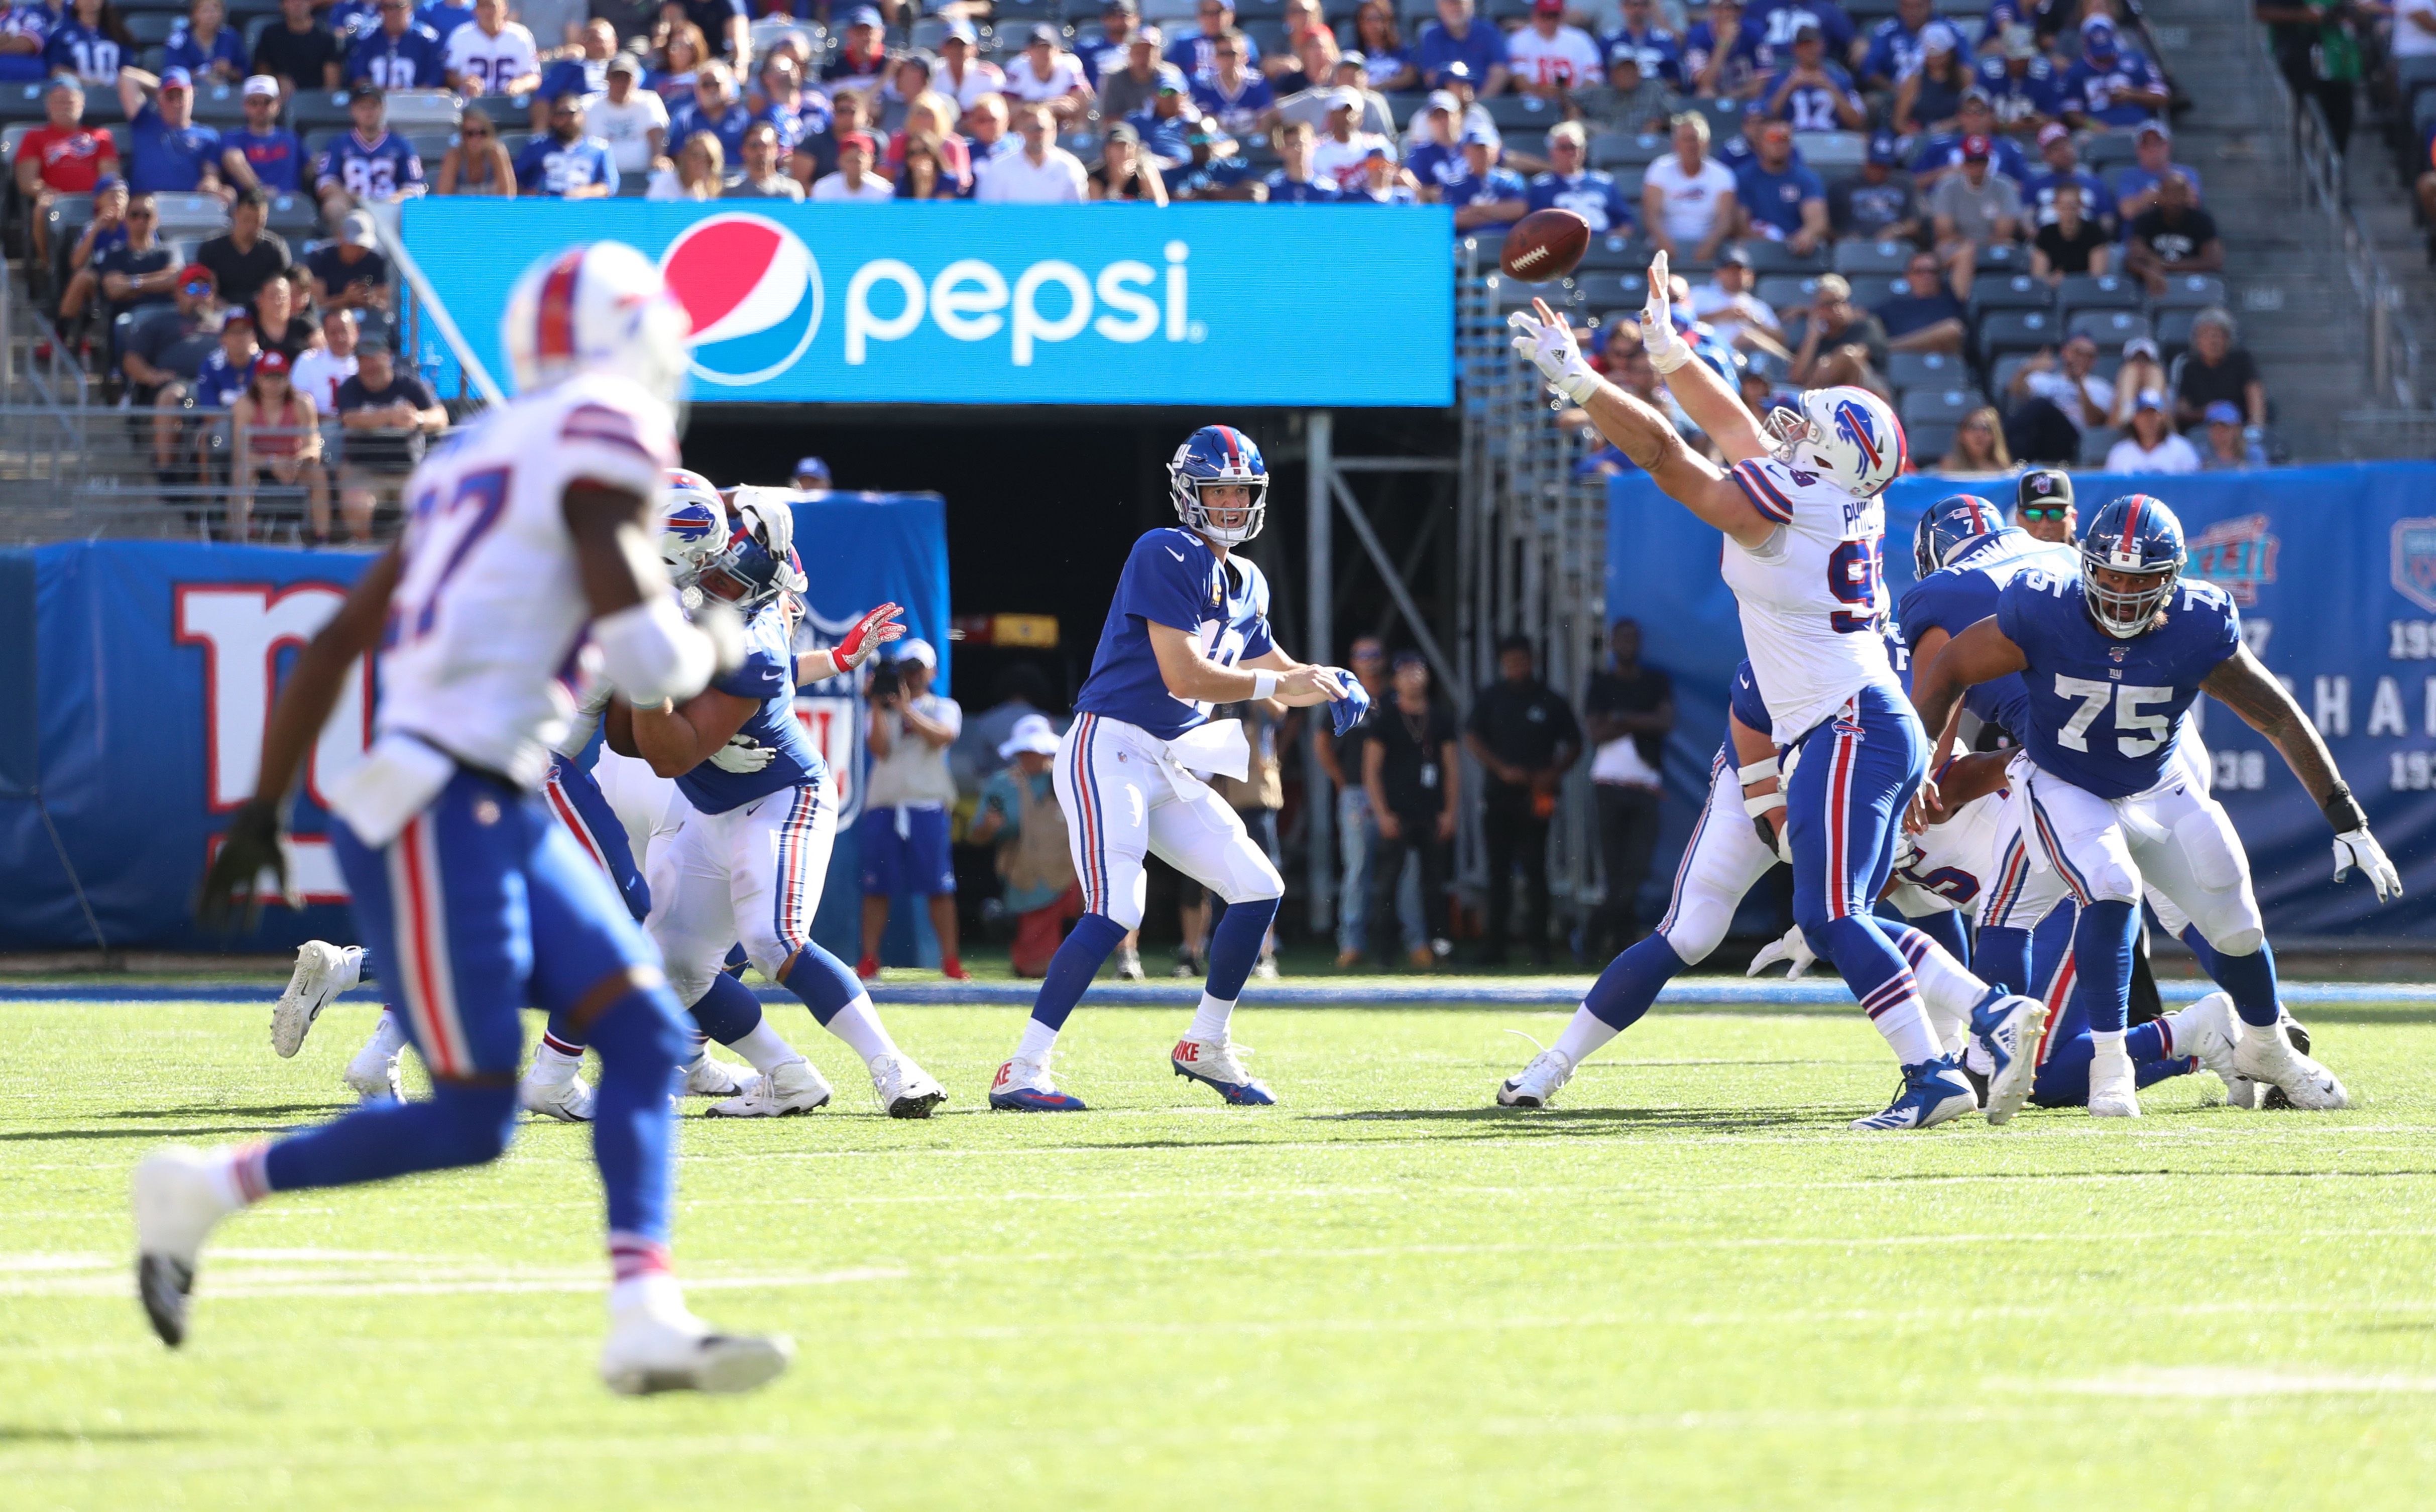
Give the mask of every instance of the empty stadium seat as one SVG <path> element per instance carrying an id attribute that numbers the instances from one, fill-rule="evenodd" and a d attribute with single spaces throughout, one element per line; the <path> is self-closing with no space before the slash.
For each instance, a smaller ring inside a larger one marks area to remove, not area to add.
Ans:
<path id="1" fill-rule="evenodd" d="M 1578 268 L 1585 270 L 1619 270 L 1646 269 L 1650 254 L 1646 246 L 1627 233 L 1612 232 L 1593 236 Z"/>
<path id="2" fill-rule="evenodd" d="M 1390 115 L 1400 130 L 1409 127 L 1413 117 L 1426 108 L 1428 97 L 1425 93 L 1404 92 L 1383 95 Z"/>
<path id="3" fill-rule="evenodd" d="M 245 118 L 241 89 L 225 83 L 200 85 L 194 91 L 193 114 L 196 122 L 220 127 L 241 124 Z"/>
<path id="4" fill-rule="evenodd" d="M 1905 425 L 1908 450 L 1916 467 L 1930 469 L 1953 448 L 1958 425 L 1950 421 L 1938 420 Z"/>
<path id="5" fill-rule="evenodd" d="M 2160 346 L 2162 355 L 2169 361 L 2175 352 L 2189 345 L 2193 327 L 2198 313 L 2196 309 L 2170 308 L 2161 310 L 2155 319 L 2153 334 Z"/>
<path id="6" fill-rule="evenodd" d="M 2102 132 L 2089 137 L 2079 152 L 2084 166 L 2104 180 L 2111 180 L 2114 171 L 2132 165 L 2136 161 L 2136 139 L 2129 132 Z"/>
<path id="7" fill-rule="evenodd" d="M 2027 253 L 2021 245 L 2013 243 L 1992 243 L 1977 249 L 1974 268 L 1978 275 L 2004 274 L 2025 271 L 2030 267 Z"/>
<path id="8" fill-rule="evenodd" d="M 1794 133 L 1796 146 L 1807 165 L 1831 181 L 1846 170 L 1858 168 L 1866 159 L 1868 138 L 1861 133 L 1850 131 L 1803 131 Z"/>
<path id="9" fill-rule="evenodd" d="M 1983 276 L 1975 282 L 1970 302 L 1973 311 L 2050 309 L 2054 302 L 2054 290 L 2044 281 L 2027 272 L 2000 276 Z"/>
<path id="10" fill-rule="evenodd" d="M 2061 339 L 2061 323 L 2050 311 L 2036 309 L 1992 310 L 1980 318 L 1976 331 L 1980 350 L 1991 358 L 2013 352 L 2030 352 L 2053 346 Z"/>
<path id="11" fill-rule="evenodd" d="M 289 103 L 290 128 L 303 135 L 333 128 L 345 129 L 352 123 L 345 95 L 318 91 L 299 91 L 292 96 Z"/>
<path id="12" fill-rule="evenodd" d="M 266 221 L 269 228 L 291 238 L 298 235 L 308 235 L 318 228 L 320 216 L 319 207 L 309 194 L 292 192 L 283 192 L 270 196 Z"/>
<path id="13" fill-rule="evenodd" d="M 1638 309 L 1647 299 L 1647 284 L 1645 274 L 1624 272 L 1577 272 L 1573 279 L 1574 302 L 1588 309 L 1601 311 L 1622 308 Z"/>
<path id="14" fill-rule="evenodd" d="M 1834 270 L 1851 277 L 1857 274 L 1886 273 L 1900 274 L 1907 268 L 1909 259 L 1916 250 L 1909 242 L 1896 241 L 1872 242 L 1854 239 L 1838 243 L 1833 251 Z"/>
<path id="15" fill-rule="evenodd" d="M 1570 309 L 1574 304 L 1574 291 L 1562 284 L 1534 284 L 1491 273 L 1485 282 L 1498 310 L 1528 309 L 1534 299 L 1540 299 L 1558 309 Z"/>
<path id="16" fill-rule="evenodd" d="M 1961 420 L 1987 402 L 1975 388 L 1912 389 L 1903 392 L 1899 416 L 1907 426 L 1923 422 L 1939 421 L 1958 426 Z"/>
<path id="17" fill-rule="evenodd" d="M 129 34 L 138 45 L 148 47 L 165 43 L 184 18 L 176 12 L 149 11 L 127 14 L 123 18 Z"/>
<path id="18" fill-rule="evenodd" d="M 401 131 L 418 128 L 444 128 L 453 132 L 460 120 L 462 106 L 456 95 L 444 90 L 398 90 L 389 92 L 385 99 L 388 126 Z"/>
<path id="19" fill-rule="evenodd" d="M 1888 376 L 1890 385 L 1899 391 L 1923 387 L 1948 387 L 1959 383 L 1970 370 L 1959 356 L 1945 354 L 1895 352 L 1889 355 Z"/>
<path id="20" fill-rule="evenodd" d="M 1509 94 L 1492 97 L 1481 103 L 1501 131 L 1543 131 L 1566 119 L 1562 109 L 1535 96 Z"/>
<path id="21" fill-rule="evenodd" d="M 2140 309 L 2144 304 L 2145 290 L 2139 283 L 2126 275 L 2106 274 L 2102 275 L 2068 275 L 2062 280 L 2057 292 L 2056 305 L 2068 317 L 2084 309 Z"/>
<path id="22" fill-rule="evenodd" d="M 2101 309 L 2074 312 L 2066 320 L 2066 335 L 2088 335 L 2097 341 L 2100 347 L 2119 349 L 2123 343 L 2135 338 L 2151 336 L 2153 332 L 2149 316 L 2137 310 L 2115 310 Z"/>
<path id="23" fill-rule="evenodd" d="M 1626 166 L 1644 168 L 1670 150 L 1668 140 L 1662 136 L 1616 132 L 1604 132 L 1591 138 L 1590 145 L 1592 165 L 1597 168 L 1611 169 Z"/>
<path id="24" fill-rule="evenodd" d="M 1263 59 L 1275 56 L 1293 56 L 1293 47 L 1283 21 L 1272 17 L 1242 19 L 1238 24 L 1258 48 Z"/>
<path id="25" fill-rule="evenodd" d="M 2221 278 L 2205 274 L 2184 274 L 2168 277 L 2165 291 L 2150 298 L 2150 310 L 2160 312 L 2171 309 L 2196 309 L 2224 304 L 2226 298 L 2225 285 Z"/>
<path id="26" fill-rule="evenodd" d="M 41 123 L 46 116 L 42 95 L 46 85 L 41 82 L 0 86 L 0 120 Z M 89 99 L 89 111 L 93 105 Z"/>
<path id="27" fill-rule="evenodd" d="M 159 232 L 165 238 L 199 231 L 217 234 L 227 225 L 227 208 L 218 196 L 202 192 L 163 192 L 155 194 Z"/>
<path id="28" fill-rule="evenodd" d="M 1753 290 L 1762 303 L 1776 310 L 1809 305 L 1816 293 L 1818 276 L 1772 275 L 1758 280 Z"/>
<path id="29" fill-rule="evenodd" d="M 1828 259 L 1823 249 L 1805 256 L 1794 252 L 1784 244 L 1754 236 L 1740 244 L 1750 259 L 1753 272 L 1759 275 L 1813 273 L 1825 270 Z"/>

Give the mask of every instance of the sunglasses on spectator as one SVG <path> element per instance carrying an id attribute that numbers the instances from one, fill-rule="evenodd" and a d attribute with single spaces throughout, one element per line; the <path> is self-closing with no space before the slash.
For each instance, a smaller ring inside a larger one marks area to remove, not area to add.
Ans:
<path id="1" fill-rule="evenodd" d="M 2042 521 L 2051 520 L 2062 522 L 2072 506 L 2058 505 L 2043 506 L 2022 505 L 2017 511 L 2024 520 Z"/>

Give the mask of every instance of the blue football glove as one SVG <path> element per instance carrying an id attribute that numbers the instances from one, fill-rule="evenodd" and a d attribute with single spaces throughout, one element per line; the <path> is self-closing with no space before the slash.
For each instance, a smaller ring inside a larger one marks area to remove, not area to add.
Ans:
<path id="1" fill-rule="evenodd" d="M 1365 718 L 1372 706 L 1371 698 L 1357 678 L 1349 671 L 1340 669 L 1329 669 L 1338 679 L 1347 696 L 1330 704 L 1335 735 L 1342 737 Z"/>

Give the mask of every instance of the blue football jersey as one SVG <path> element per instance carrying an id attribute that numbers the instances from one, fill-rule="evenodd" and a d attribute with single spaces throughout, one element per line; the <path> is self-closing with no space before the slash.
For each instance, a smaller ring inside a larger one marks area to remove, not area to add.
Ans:
<path id="1" fill-rule="evenodd" d="M 1995 611 L 1999 627 L 2026 657 L 2024 723 L 2010 727 L 2038 766 L 2101 798 L 2121 798 L 2148 791 L 2165 779 L 2181 736 L 2182 721 L 2206 676 L 2240 649 L 2238 613 L 2221 587 L 2186 578 L 2176 586 L 2163 626 L 2125 641 L 2098 630 L 2088 612 L 2079 577 L 2034 569 L 2021 573 L 2000 591 Z"/>
<path id="2" fill-rule="evenodd" d="M 1897 621 L 1906 646 L 1917 646 L 1925 631 L 1935 628 L 1954 636 L 1996 612 L 1999 592 L 2023 572 L 2035 569 L 2069 579 L 2079 572 L 2074 547 L 2037 540 L 2017 528 L 2008 528 L 1970 543 L 1951 564 L 1907 588 L 1897 606 Z M 1971 687 L 1964 695 L 1964 708 L 1983 721 L 1992 721 L 2020 740 L 2027 692 L 2020 673 Z"/>
<path id="3" fill-rule="evenodd" d="M 440 37 L 426 26 L 416 24 L 397 35 L 376 28 L 359 35 L 349 48 L 341 78 L 348 84 L 368 80 L 385 90 L 443 87 L 445 72 L 444 50 Z"/>
<path id="4" fill-rule="evenodd" d="M 1532 212 L 1557 207 L 1573 211 L 1588 221 L 1593 234 L 1630 230 L 1635 220 L 1635 208 L 1617 184 L 1612 175 L 1601 170 L 1588 170 L 1567 178 L 1552 172 L 1541 173 L 1529 181 L 1525 201 Z"/>
<path id="5" fill-rule="evenodd" d="M 349 130 L 321 156 L 315 182 L 334 181 L 358 200 L 392 200 L 423 186 L 424 167 L 409 143 L 396 132 L 385 131 L 376 142 L 366 143 L 356 130 Z"/>
<path id="6" fill-rule="evenodd" d="M 699 811 L 711 815 L 727 811 L 761 797 L 825 774 L 826 763 L 811 746 L 794 711 L 793 658 L 787 623 L 774 603 L 760 610 L 746 626 L 746 657 L 735 671 L 714 680 L 710 686 L 722 692 L 757 701 L 758 704 L 738 732 L 757 745 L 775 750 L 775 757 L 757 773 L 731 773 L 706 760 L 675 779 L 679 789 Z"/>
<path id="7" fill-rule="evenodd" d="M 1165 686 L 1147 627 L 1155 622 L 1197 634 L 1208 658 L 1224 668 L 1262 656 L 1275 648 L 1267 619 L 1268 586 L 1257 564 L 1235 554 L 1223 563 L 1197 534 L 1179 527 L 1149 531 L 1137 542 L 1122 574 L 1088 678 L 1076 701 L 1077 709 L 1136 725 L 1157 738 L 1170 740 L 1209 721 L 1210 704 L 1175 698 Z"/>

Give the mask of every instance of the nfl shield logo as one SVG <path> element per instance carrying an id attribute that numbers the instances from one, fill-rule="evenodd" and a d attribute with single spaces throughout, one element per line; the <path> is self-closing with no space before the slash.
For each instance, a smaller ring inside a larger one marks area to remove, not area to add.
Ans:
<path id="1" fill-rule="evenodd" d="M 2393 588 L 2424 609 L 2436 614 L 2436 518 L 2422 517 L 2399 520 L 2393 525 L 2392 538 L 2391 579 Z"/>
<path id="2" fill-rule="evenodd" d="M 2126 660 L 2128 648 L 2120 645 L 2108 647 L 2109 658 L 2115 663 L 2120 664 Z"/>

